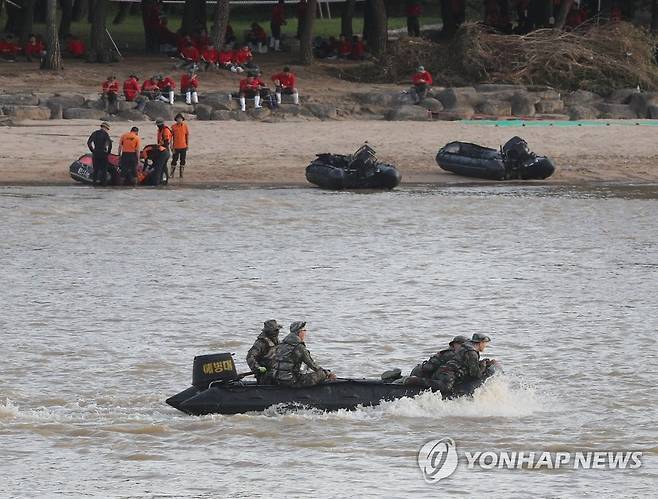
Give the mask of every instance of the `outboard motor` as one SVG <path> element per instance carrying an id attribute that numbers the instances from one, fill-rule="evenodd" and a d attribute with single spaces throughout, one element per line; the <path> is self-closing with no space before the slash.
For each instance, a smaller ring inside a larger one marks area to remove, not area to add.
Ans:
<path id="1" fill-rule="evenodd" d="M 201 390 L 205 390 L 211 382 L 223 380 L 236 379 L 238 375 L 236 370 L 234 361 L 231 353 L 219 353 L 197 356 L 194 358 L 193 369 L 193 376 L 192 385 Z"/>
<path id="2" fill-rule="evenodd" d="M 515 136 L 508 141 L 501 149 L 502 154 L 505 161 L 510 166 L 519 166 L 535 156 L 530 151 L 527 142 L 523 139 L 517 136 Z"/>

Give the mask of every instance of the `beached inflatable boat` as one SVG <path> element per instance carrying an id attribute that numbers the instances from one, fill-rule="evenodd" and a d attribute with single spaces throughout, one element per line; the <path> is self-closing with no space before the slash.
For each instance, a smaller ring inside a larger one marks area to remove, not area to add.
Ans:
<path id="1" fill-rule="evenodd" d="M 380 162 L 376 159 L 374 150 L 365 144 L 352 155 L 343 155 L 326 153 L 317 155 L 316 159 L 306 167 L 306 177 L 309 182 L 322 188 L 334 190 L 353 189 L 392 189 L 400 184 L 401 175 L 394 166 Z"/>
<path id="2" fill-rule="evenodd" d="M 531 179 L 546 179 L 554 173 L 555 167 L 549 158 L 542 156 L 538 156 L 529 151 L 527 143 L 519 137 L 513 137 L 499 151 L 470 143 L 460 142 L 450 142 L 438 151 L 436 161 L 441 168 L 459 175 L 492 180 Z"/>
<path id="3" fill-rule="evenodd" d="M 195 365 L 193 377 L 193 386 L 167 399 L 166 403 L 175 408 L 190 415 L 218 414 L 233 414 L 264 410 L 272 406 L 278 406 L 288 409 L 307 407 L 330 411 L 342 409 L 352 410 L 360 406 L 373 406 L 385 401 L 395 400 L 404 397 L 413 397 L 429 389 L 423 386 L 371 379 L 342 379 L 326 382 L 312 387 L 292 388 L 274 385 L 259 385 L 254 382 L 238 381 L 231 354 L 214 354 L 195 358 Z M 457 385 L 450 397 L 470 395 L 486 380 L 473 379 Z M 221 369 L 214 378 L 203 374 L 214 370 L 217 366 Z M 493 375 L 495 371 L 492 366 L 487 377 Z"/>
<path id="4" fill-rule="evenodd" d="M 93 184 L 93 163 L 91 154 L 85 154 L 72 163 L 69 168 L 70 176 L 75 180 L 85 184 Z M 107 185 L 117 186 L 122 184 L 122 178 L 119 167 L 120 161 L 120 156 L 111 153 L 108 157 L 108 180 Z M 139 161 L 137 169 L 137 181 L 138 185 L 152 185 L 152 181 L 151 174 L 153 170 L 153 165 L 149 163 L 148 164 L 143 161 Z M 163 168 L 161 184 L 168 184 L 168 172 L 166 167 Z"/>

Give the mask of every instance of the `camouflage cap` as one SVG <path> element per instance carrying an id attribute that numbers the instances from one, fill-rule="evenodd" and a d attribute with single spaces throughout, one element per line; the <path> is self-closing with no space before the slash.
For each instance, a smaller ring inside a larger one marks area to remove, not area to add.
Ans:
<path id="1" fill-rule="evenodd" d="M 164 121 L 162 118 L 158 118 L 157 120 L 156 118 L 155 124 L 158 125 L 164 125 L 165 122 Z"/>
<path id="2" fill-rule="evenodd" d="M 468 341 L 468 340 L 465 336 L 461 335 L 457 335 L 459 336 L 455 336 L 449 343 L 449 345 L 456 344 L 454 343 L 462 344 Z"/>
<path id="3" fill-rule="evenodd" d="M 479 333 L 474 333 L 470 341 L 475 343 L 484 342 L 490 342 L 491 340 L 489 336 Z"/>
<path id="4" fill-rule="evenodd" d="M 296 333 L 300 331 L 301 330 L 305 329 L 306 323 L 307 322 L 298 321 L 294 322 L 290 325 L 290 332 L 292 333 Z"/>
<path id="5" fill-rule="evenodd" d="M 268 320 L 264 322 L 263 332 L 278 332 L 283 326 L 279 324 L 276 320 L 272 319 L 273 320 Z"/>

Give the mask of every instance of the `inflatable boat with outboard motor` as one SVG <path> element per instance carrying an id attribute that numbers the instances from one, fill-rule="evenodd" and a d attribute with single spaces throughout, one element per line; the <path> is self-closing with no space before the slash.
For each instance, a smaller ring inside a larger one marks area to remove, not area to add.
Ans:
<path id="1" fill-rule="evenodd" d="M 77 181 L 86 184 L 93 184 L 93 162 L 91 154 L 85 154 L 72 163 L 69 168 L 70 176 Z M 147 158 L 138 162 L 136 185 L 154 185 L 153 178 L 154 172 L 156 171 L 154 162 Z M 122 185 L 122 177 L 120 169 L 120 157 L 115 154 L 108 154 L 108 178 L 107 185 L 115 186 Z M 169 179 L 166 164 L 162 169 L 161 185 L 166 185 Z M 158 146 L 151 145 L 144 148 L 145 150 L 150 147 L 152 148 Z"/>
<path id="2" fill-rule="evenodd" d="M 334 190 L 353 189 L 392 189 L 400 184 L 401 176 L 397 169 L 392 165 L 383 163 L 377 160 L 374 150 L 367 143 L 362 146 L 352 155 L 343 155 L 326 153 L 318 154 L 316 159 L 306 167 L 306 177 L 309 182 L 322 188 Z"/>
<path id="3" fill-rule="evenodd" d="M 554 174 L 555 168 L 550 159 L 544 156 L 538 156 L 531 152 L 526 141 L 518 137 L 514 137 L 498 150 L 470 143 L 460 142 L 451 142 L 440 149 L 435 160 L 441 168 L 459 175 L 492 180 L 504 180 L 519 179 L 523 180 L 536 179 L 545 179 Z"/>
<path id="4" fill-rule="evenodd" d="M 307 407 L 330 411 L 342 409 L 353 410 L 360 406 L 373 406 L 385 401 L 395 400 L 404 397 L 413 397 L 430 389 L 425 386 L 405 383 L 401 380 L 393 381 L 386 381 L 374 379 L 341 379 L 325 382 L 316 386 L 295 388 L 276 385 L 260 385 L 255 382 L 245 382 L 240 379 L 246 375 L 238 375 L 231 353 L 222 353 L 195 357 L 193 371 L 193 386 L 167 399 L 166 403 L 175 408 L 190 415 L 218 414 L 233 414 L 257 411 L 263 411 L 272 406 L 281 406 L 285 408 Z M 470 395 L 490 377 L 495 373 L 495 367 L 492 366 L 484 379 L 471 379 L 457 385 L 450 397 Z"/>

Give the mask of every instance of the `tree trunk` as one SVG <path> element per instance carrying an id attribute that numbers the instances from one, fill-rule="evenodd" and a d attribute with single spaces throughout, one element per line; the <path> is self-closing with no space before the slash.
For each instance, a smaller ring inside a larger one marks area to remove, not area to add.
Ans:
<path id="1" fill-rule="evenodd" d="M 383 0 L 367 0 L 366 7 L 368 11 L 368 31 L 367 36 L 369 51 L 375 56 L 380 56 L 385 52 L 388 38 L 386 9 Z"/>
<path id="2" fill-rule="evenodd" d="M 182 31 L 184 35 L 192 35 L 202 29 L 206 29 L 207 21 L 206 0 L 185 0 L 182 23 Z"/>
<path id="3" fill-rule="evenodd" d="M 75 0 L 73 7 L 72 20 L 76 22 L 80 21 L 88 15 L 89 0 Z"/>
<path id="4" fill-rule="evenodd" d="M 309 0 L 306 12 L 304 18 L 301 32 L 300 47 L 300 64 L 309 65 L 313 63 L 313 49 L 312 45 L 313 33 L 313 28 L 317 12 L 317 0 Z"/>
<path id="5" fill-rule="evenodd" d="M 46 55 L 41 65 L 42 69 L 55 70 L 59 71 L 63 69 L 57 26 L 57 0 L 47 0 L 46 27 L 47 33 L 46 38 L 47 50 Z"/>
<path id="6" fill-rule="evenodd" d="M 33 30 L 35 0 L 24 0 L 22 3 L 22 9 L 20 35 L 20 41 L 24 44 L 28 39 Z"/>
<path id="7" fill-rule="evenodd" d="M 556 31 L 560 31 L 564 28 L 568 14 L 572 7 L 574 0 L 562 0 L 559 11 L 556 17 L 554 28 Z"/>
<path id="8" fill-rule="evenodd" d="M 119 9 L 112 23 L 114 25 L 118 25 L 122 23 L 126 19 L 130 13 L 131 8 L 132 4 L 127 2 L 122 2 L 119 7 Z"/>
<path id="9" fill-rule="evenodd" d="M 110 62 L 110 54 L 106 31 L 106 16 L 108 0 L 95 0 L 93 6 L 91 13 L 92 17 L 92 22 L 90 32 L 90 46 L 88 58 L 89 62 L 93 62 L 106 63 Z"/>
<path id="10" fill-rule="evenodd" d="M 658 27 L 658 0 L 652 0 L 651 7 L 651 32 L 654 33 L 657 31 Z"/>
<path id="11" fill-rule="evenodd" d="M 215 47 L 219 50 L 225 45 L 225 39 L 230 13 L 230 4 L 229 0 L 217 0 L 217 1 L 214 11 L 213 22 L 213 26 L 211 38 Z"/>
<path id="12" fill-rule="evenodd" d="M 35 23 L 44 24 L 46 23 L 46 19 L 47 5 L 46 0 L 37 0 L 35 3 L 35 8 L 34 15 L 33 19 Z"/>
<path id="13" fill-rule="evenodd" d="M 73 8 L 73 0 L 61 0 L 60 5 L 61 3 L 62 13 L 59 30 L 59 37 L 62 39 L 68 34 L 70 33 L 70 29 L 72 20 Z"/>
<path id="14" fill-rule="evenodd" d="M 355 10 L 356 0 L 346 0 L 341 20 L 341 33 L 348 37 L 353 37 L 353 19 Z"/>

